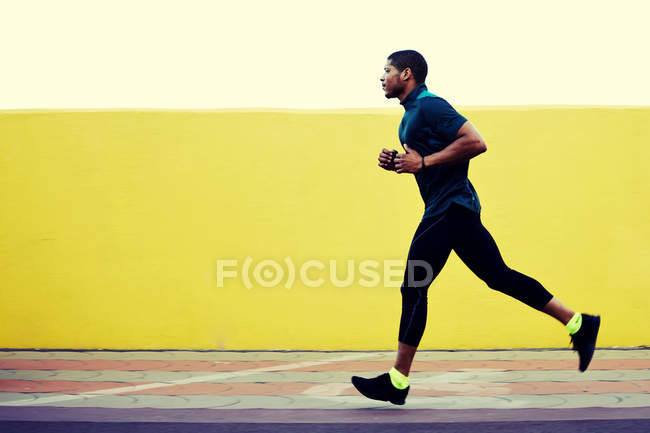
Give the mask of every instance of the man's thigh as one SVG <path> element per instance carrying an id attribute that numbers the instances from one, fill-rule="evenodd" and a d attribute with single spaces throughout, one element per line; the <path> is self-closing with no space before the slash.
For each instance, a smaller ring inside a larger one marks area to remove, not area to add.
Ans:
<path id="1" fill-rule="evenodd" d="M 491 275 L 504 271 L 507 267 L 502 257 L 498 247 L 494 239 L 482 223 L 479 215 L 470 210 L 457 206 L 452 213 L 454 225 L 451 229 L 453 233 L 452 238 L 452 247 L 461 260 L 466 264 L 471 271 L 484 281 L 490 278 Z"/>
<path id="2" fill-rule="evenodd" d="M 452 248 L 449 215 L 446 213 L 441 216 L 422 220 L 414 235 L 409 251 L 405 273 L 403 286 L 412 287 L 424 288 L 428 287 L 441 271 L 445 264 L 450 254 Z"/>

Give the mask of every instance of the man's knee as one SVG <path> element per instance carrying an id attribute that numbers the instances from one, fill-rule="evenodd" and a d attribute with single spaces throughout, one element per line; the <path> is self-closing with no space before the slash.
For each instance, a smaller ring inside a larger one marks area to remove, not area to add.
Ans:
<path id="1" fill-rule="evenodd" d="M 493 290 L 501 291 L 508 290 L 508 287 L 511 287 L 513 282 L 514 277 L 513 270 L 504 265 L 488 273 L 481 275 L 481 279 Z"/>
<path id="2" fill-rule="evenodd" d="M 407 302 L 414 303 L 422 298 L 427 299 L 427 288 L 419 288 L 413 287 L 403 284 L 402 285 L 400 290 L 402 297 L 402 299 Z"/>
<path id="3" fill-rule="evenodd" d="M 490 288 L 496 290 L 514 298 L 536 309 L 541 310 L 546 303 L 553 297 L 538 281 L 506 266 L 502 271 L 489 277 L 485 281 Z"/>

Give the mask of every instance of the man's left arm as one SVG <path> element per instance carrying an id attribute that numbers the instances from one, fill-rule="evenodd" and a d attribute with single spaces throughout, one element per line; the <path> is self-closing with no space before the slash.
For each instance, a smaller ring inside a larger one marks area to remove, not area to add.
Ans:
<path id="1" fill-rule="evenodd" d="M 476 128 L 472 125 L 470 121 L 466 121 L 458 131 L 455 140 L 442 150 L 427 156 L 424 159 L 425 163 L 425 167 L 440 165 L 452 164 L 466 161 L 486 151 L 487 147 L 483 139 Z"/>
<path id="2" fill-rule="evenodd" d="M 470 121 L 466 121 L 459 129 L 454 140 L 450 144 L 440 151 L 426 156 L 423 158 L 419 153 L 405 145 L 406 153 L 397 155 L 395 159 L 395 166 L 397 173 L 415 173 L 427 167 L 442 165 L 454 164 L 466 161 L 486 151 L 487 147 L 483 139 L 476 128 L 472 125 Z"/>

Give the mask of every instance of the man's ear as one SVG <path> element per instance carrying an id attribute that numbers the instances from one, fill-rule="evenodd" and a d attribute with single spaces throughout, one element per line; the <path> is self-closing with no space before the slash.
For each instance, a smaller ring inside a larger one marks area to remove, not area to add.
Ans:
<path id="1" fill-rule="evenodd" d="M 408 67 L 401 72 L 400 77 L 403 81 L 409 80 L 407 79 L 412 76 L 412 72 L 410 68 Z"/>

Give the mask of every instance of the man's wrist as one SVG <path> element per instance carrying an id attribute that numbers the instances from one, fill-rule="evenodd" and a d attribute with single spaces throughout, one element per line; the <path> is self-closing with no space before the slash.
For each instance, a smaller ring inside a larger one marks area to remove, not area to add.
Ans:
<path id="1" fill-rule="evenodd" d="M 431 167 L 436 165 L 437 164 L 436 159 L 436 153 L 433 153 L 423 158 L 423 167 L 426 168 L 431 168 Z"/>

